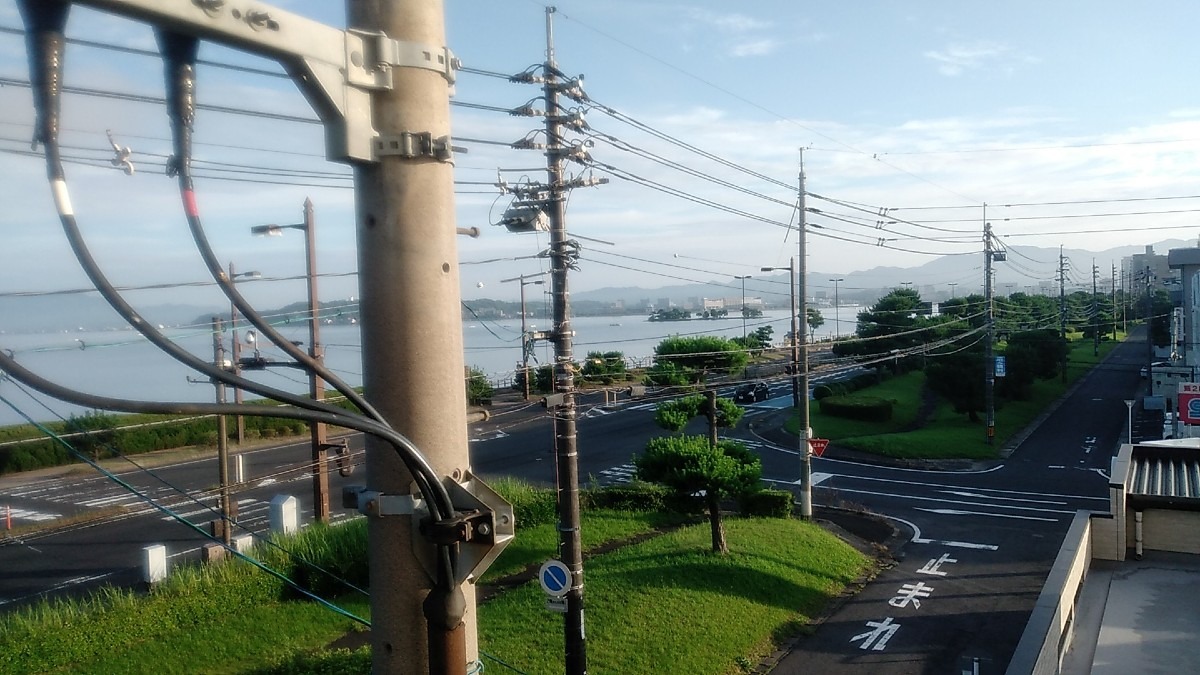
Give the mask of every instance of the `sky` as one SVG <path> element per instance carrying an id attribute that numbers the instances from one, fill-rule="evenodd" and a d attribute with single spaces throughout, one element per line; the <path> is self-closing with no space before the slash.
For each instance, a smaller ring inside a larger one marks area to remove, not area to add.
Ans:
<path id="1" fill-rule="evenodd" d="M 1004 246 L 1099 250 L 1200 236 L 1200 89 L 1194 85 L 1200 5 L 1180 0 L 1133 5 L 1106 0 L 986 3 L 866 0 L 850 3 L 762 0 L 748 3 L 565 0 L 554 16 L 555 55 L 562 72 L 582 75 L 594 107 L 586 110 L 594 167 L 570 165 L 570 175 L 609 178 L 607 185 L 575 190 L 568 201 L 568 230 L 583 246 L 578 272 L 570 274 L 573 294 L 611 286 L 657 287 L 712 279 L 715 297 L 737 295 L 734 275 L 757 275 L 761 266 L 785 266 L 797 250 L 797 180 L 802 156 L 806 175 L 809 285 L 818 293 L 829 278 L 881 266 L 912 268 L 944 255 L 980 255 L 985 219 Z M 197 192 L 206 227 L 220 258 L 266 278 L 246 284 L 245 295 L 265 307 L 303 299 L 303 271 L 303 239 L 296 231 L 280 238 L 251 238 L 252 225 L 299 223 L 305 197 L 315 203 L 323 300 L 358 295 L 350 169 L 325 159 L 321 129 L 316 124 L 201 110 L 196 129 Z M 70 94 L 64 97 L 63 145 L 76 161 L 67 167 L 74 209 L 95 256 L 119 286 L 169 286 L 129 294 L 134 304 L 180 303 L 221 306 L 219 291 L 183 285 L 208 279 L 185 226 L 173 180 L 162 173 L 170 132 L 161 104 Z M 503 147 L 540 127 L 541 120 L 476 107 L 513 109 L 539 97 L 541 89 L 464 71 L 456 77 L 452 134 L 468 150 L 455 156 L 457 226 L 482 228 L 480 239 L 458 239 L 463 298 L 517 298 L 517 285 L 500 280 L 547 270 L 545 234 L 512 234 L 494 225 L 512 200 L 493 186 L 499 171 L 509 183 L 545 180 L 543 155 Z M 24 44 L 15 2 L 0 0 L 0 223 L 0 294 L 60 291 L 88 287 L 58 225 L 41 158 L 28 154 L 33 117 Z M 447 44 L 467 67 L 497 74 L 518 73 L 545 60 L 545 5 L 530 1 L 447 0 Z M 287 79 L 202 64 L 197 98 L 205 104 L 312 119 L 304 99 Z M 155 57 L 73 44 L 66 57 L 68 86 L 161 98 L 161 62 Z M 67 36 L 125 48 L 155 50 L 154 34 L 143 24 L 76 6 Z M 344 4 L 327 0 L 276 0 L 275 7 L 344 28 Z M 201 59 L 280 72 L 272 62 L 206 44 Z M 1030 277 L 1053 279 L 1057 261 L 1044 255 L 1020 259 Z M 131 152 L 132 176 L 112 165 L 108 133 Z M 906 277 L 924 285 L 962 281 Z M 671 195 L 635 181 L 665 185 Z"/>

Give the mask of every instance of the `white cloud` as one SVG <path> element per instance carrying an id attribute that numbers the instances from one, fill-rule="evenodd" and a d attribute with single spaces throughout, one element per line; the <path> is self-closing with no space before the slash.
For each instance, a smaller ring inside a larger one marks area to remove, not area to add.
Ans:
<path id="1" fill-rule="evenodd" d="M 715 27 L 726 33 L 743 34 L 768 29 L 771 24 L 742 14 L 734 13 L 720 14 L 706 10 L 688 9 L 688 15 L 694 20 Z"/>
<path id="2" fill-rule="evenodd" d="M 775 40 L 770 38 L 766 38 L 742 43 L 736 45 L 731 49 L 730 54 L 736 57 L 764 56 L 776 51 L 780 44 Z"/>
<path id="3" fill-rule="evenodd" d="M 1038 62 L 1035 57 L 1019 54 L 1007 45 L 992 41 L 978 41 L 970 44 L 960 43 L 952 43 L 942 50 L 930 50 L 925 52 L 924 56 L 938 64 L 938 70 L 941 74 L 951 77 L 957 76 L 968 70 L 975 70 L 989 68 L 1012 72 L 1017 65 Z"/>

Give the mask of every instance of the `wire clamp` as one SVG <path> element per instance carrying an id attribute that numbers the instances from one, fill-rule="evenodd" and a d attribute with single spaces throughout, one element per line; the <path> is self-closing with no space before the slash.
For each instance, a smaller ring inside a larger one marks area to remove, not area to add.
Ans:
<path id="1" fill-rule="evenodd" d="M 400 134 L 376 136 L 373 140 L 374 156 L 376 160 L 386 156 L 395 156 L 407 159 L 432 158 L 439 161 L 452 163 L 454 151 L 466 153 L 466 148 L 456 147 L 451 144 L 450 136 L 446 135 L 435 137 L 429 132 L 401 132 Z"/>

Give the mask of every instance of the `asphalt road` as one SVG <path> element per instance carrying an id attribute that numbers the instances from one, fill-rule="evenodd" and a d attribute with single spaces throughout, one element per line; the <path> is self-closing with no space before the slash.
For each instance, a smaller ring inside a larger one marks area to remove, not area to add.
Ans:
<path id="1" fill-rule="evenodd" d="M 832 457 L 814 459 L 814 499 L 818 505 L 861 508 L 885 515 L 908 536 L 897 563 L 841 608 L 776 667 L 776 672 L 861 672 L 865 666 L 878 673 L 946 672 L 958 666 L 978 664 L 980 673 L 1003 672 L 1075 510 L 1106 510 L 1107 463 L 1124 437 L 1128 410 L 1123 401 L 1141 385 L 1138 370 L 1145 355 L 1144 342 L 1130 341 L 1084 379 L 1004 461 L 963 471 L 898 469 Z M 131 511 L 121 517 L 0 543 L 0 612 L 45 596 L 80 592 L 102 583 L 134 584 L 139 576 L 143 545 L 165 543 L 173 560 L 196 558 L 204 537 L 104 478 L 83 473 L 36 479 L 0 478 L 0 504 L 10 504 L 25 522 L 124 504 Z M 631 479 L 632 459 L 659 430 L 653 423 L 653 402 L 627 400 L 607 406 L 593 395 L 579 397 L 578 439 L 581 483 L 614 484 Z M 509 475 L 552 486 L 555 472 L 550 419 L 536 404 L 471 426 L 472 469 L 484 478 Z M 305 470 L 309 450 L 306 442 L 245 452 L 247 482 L 237 491 L 240 524 L 253 531 L 266 531 L 269 501 L 280 493 L 299 497 L 303 514 L 311 511 L 311 480 Z M 131 469 L 120 476 L 153 499 L 199 525 L 212 519 L 216 462 L 211 457 L 144 472 Z M 754 448 L 763 459 L 765 479 L 794 489 L 800 467 L 795 441 L 774 432 L 791 404 L 788 381 L 772 383 L 772 399 L 748 407 L 746 423 L 730 434 Z M 361 474 L 346 479 L 331 477 L 335 521 L 352 515 L 338 508 L 341 484 L 365 482 Z"/>

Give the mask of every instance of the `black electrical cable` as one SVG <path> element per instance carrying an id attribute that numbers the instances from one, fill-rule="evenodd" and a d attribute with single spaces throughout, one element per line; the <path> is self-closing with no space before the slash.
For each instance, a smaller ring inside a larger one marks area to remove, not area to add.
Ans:
<path id="1" fill-rule="evenodd" d="M 27 37 L 37 119 L 35 139 L 44 145 L 48 178 L 65 234 L 82 267 L 99 292 L 126 321 L 154 344 L 180 362 L 218 381 L 308 410 L 313 416 L 332 415 L 330 423 L 353 428 L 365 421 L 347 414 L 344 410 L 262 385 L 252 380 L 234 376 L 224 370 L 197 358 L 167 339 L 135 311 L 113 287 L 93 259 L 79 231 L 71 204 L 58 148 L 59 106 L 62 78 L 63 30 L 70 5 L 56 2 L 34 4 L 33 0 L 20 0 L 19 5 L 28 29 Z M 454 512 L 448 493 L 418 449 L 407 439 L 381 424 L 379 429 L 369 432 L 389 440 L 399 451 L 402 459 L 422 486 L 433 516 L 437 519 Z M 225 411 L 221 414 L 247 414 L 246 409 Z M 305 419 L 302 412 L 295 417 Z"/>
<path id="2" fill-rule="evenodd" d="M 195 61 L 199 40 L 193 37 L 160 31 L 156 32 L 164 58 L 165 77 L 167 84 L 168 115 L 171 123 L 175 155 L 169 165 L 178 177 L 180 194 L 189 228 L 199 251 L 212 276 L 225 294 L 246 319 L 289 356 L 324 379 L 335 389 L 373 419 L 383 422 L 385 418 L 350 386 L 276 331 L 242 295 L 217 259 L 209 243 L 199 216 L 191 170 L 191 140 L 195 117 Z"/>

